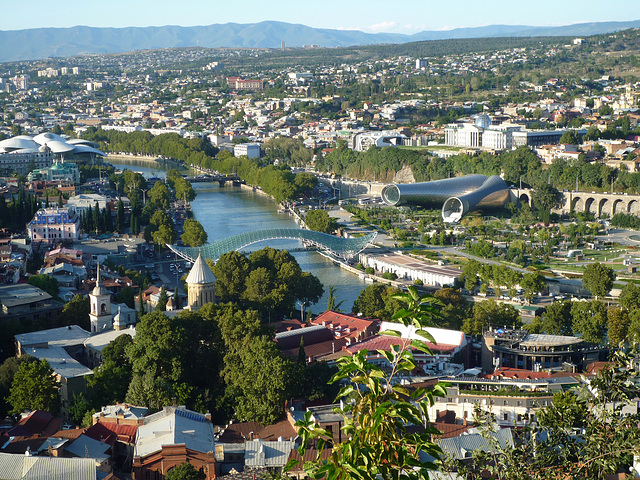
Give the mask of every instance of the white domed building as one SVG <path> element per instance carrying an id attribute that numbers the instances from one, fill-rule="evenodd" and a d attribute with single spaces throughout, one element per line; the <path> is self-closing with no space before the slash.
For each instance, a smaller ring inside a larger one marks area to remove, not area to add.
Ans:
<path id="1" fill-rule="evenodd" d="M 38 169 L 48 168 L 52 165 L 54 158 L 59 158 L 62 162 L 70 156 L 92 160 L 98 157 L 104 157 L 105 153 L 98 149 L 98 144 L 82 139 L 74 139 L 68 140 L 59 135 L 48 132 L 34 136 L 20 135 L 0 141 L 0 174 L 19 174 L 26 175 L 31 167 Z"/>

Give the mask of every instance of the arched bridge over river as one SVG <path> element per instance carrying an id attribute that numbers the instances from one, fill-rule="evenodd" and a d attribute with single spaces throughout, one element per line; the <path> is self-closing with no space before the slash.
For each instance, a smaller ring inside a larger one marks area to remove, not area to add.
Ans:
<path id="1" fill-rule="evenodd" d="M 276 228 L 252 231 L 243 233 L 212 243 L 206 244 L 200 247 L 184 247 L 173 245 L 167 245 L 171 250 L 182 257 L 193 262 L 201 253 L 204 259 L 210 259 L 215 262 L 225 253 L 241 249 L 254 244 L 275 239 L 286 239 L 301 240 L 337 257 L 348 259 L 356 255 L 365 248 L 375 237 L 377 233 L 373 233 L 359 237 L 344 238 L 309 230 Z"/>

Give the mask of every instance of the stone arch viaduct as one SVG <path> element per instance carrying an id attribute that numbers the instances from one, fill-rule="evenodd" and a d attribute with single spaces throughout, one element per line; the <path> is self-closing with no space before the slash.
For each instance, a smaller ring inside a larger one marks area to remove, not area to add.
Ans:
<path id="1" fill-rule="evenodd" d="M 600 218 L 604 214 L 610 217 L 617 213 L 625 213 L 640 216 L 640 195 L 633 194 L 613 193 L 606 193 L 583 191 L 566 191 L 560 192 L 561 198 L 561 207 L 553 211 L 562 214 L 568 214 L 571 212 L 589 212 Z M 532 189 L 511 189 L 511 190 L 513 197 L 518 199 L 521 203 L 527 203 L 532 206 Z"/>

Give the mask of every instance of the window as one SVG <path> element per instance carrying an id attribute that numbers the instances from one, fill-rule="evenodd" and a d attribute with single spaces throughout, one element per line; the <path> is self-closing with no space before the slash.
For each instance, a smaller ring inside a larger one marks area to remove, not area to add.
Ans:
<path id="1" fill-rule="evenodd" d="M 508 421 L 509 417 L 508 419 L 508 413 L 504 413 L 503 416 L 504 421 Z"/>

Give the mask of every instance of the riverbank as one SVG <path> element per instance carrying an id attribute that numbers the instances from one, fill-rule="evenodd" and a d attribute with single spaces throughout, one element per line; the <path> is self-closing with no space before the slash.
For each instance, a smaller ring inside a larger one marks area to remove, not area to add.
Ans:
<path id="1" fill-rule="evenodd" d="M 105 158 L 106 162 L 113 160 L 122 162 L 131 161 L 137 161 L 146 163 L 150 163 L 158 165 L 170 165 L 178 168 L 182 168 L 182 163 L 176 160 L 160 158 L 156 155 L 149 156 L 145 155 L 121 154 L 108 154 Z"/>

